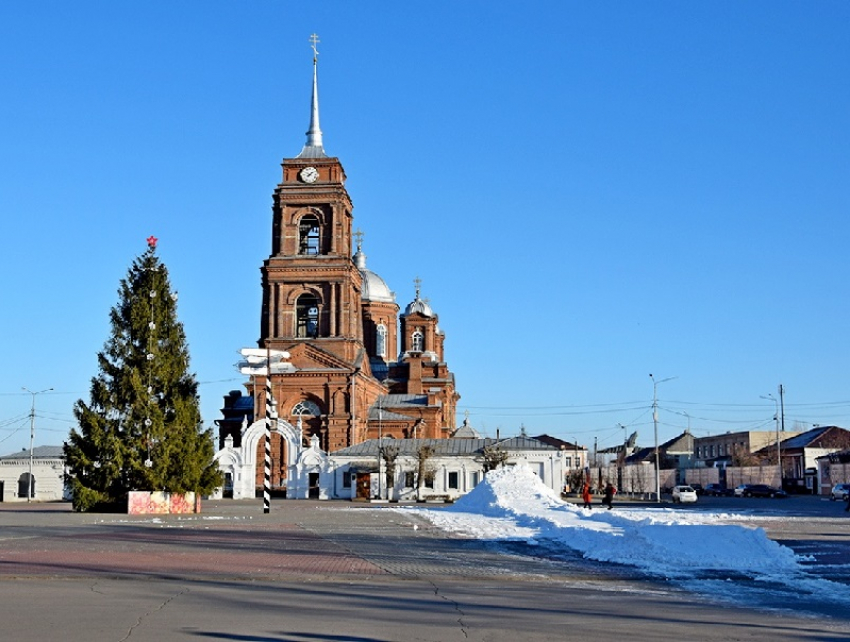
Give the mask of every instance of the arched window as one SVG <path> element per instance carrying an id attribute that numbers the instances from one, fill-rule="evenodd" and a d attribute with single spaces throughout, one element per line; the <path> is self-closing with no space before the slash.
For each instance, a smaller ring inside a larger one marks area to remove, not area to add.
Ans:
<path id="1" fill-rule="evenodd" d="M 34 476 L 31 477 L 29 473 L 25 472 L 19 477 L 18 484 L 18 498 L 35 498 L 35 480 Z M 29 487 L 29 495 L 28 492 L 28 485 Z"/>
<path id="2" fill-rule="evenodd" d="M 317 255 L 321 252 L 319 246 L 320 236 L 319 219 L 313 215 L 306 215 L 299 221 L 298 252 L 299 255 Z"/>
<path id="3" fill-rule="evenodd" d="M 303 400 L 295 405 L 292 410 L 292 416 L 312 416 L 317 417 L 321 415 L 321 411 L 317 404 L 309 400 Z"/>
<path id="4" fill-rule="evenodd" d="M 424 336 L 421 331 L 417 330 L 412 334 L 412 344 L 411 349 L 415 352 L 422 352 L 424 349 Z"/>
<path id="5" fill-rule="evenodd" d="M 296 337 L 303 338 L 316 338 L 318 335 L 318 299 L 314 295 L 308 294 L 303 294 L 298 299 L 296 305 Z"/>
<path id="6" fill-rule="evenodd" d="M 387 354 L 387 327 L 382 323 L 376 327 L 376 355 L 385 358 Z"/>

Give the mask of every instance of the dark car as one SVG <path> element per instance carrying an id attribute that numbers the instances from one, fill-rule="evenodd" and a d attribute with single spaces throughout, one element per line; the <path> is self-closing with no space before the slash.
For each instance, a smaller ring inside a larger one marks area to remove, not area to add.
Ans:
<path id="1" fill-rule="evenodd" d="M 747 485 L 742 494 L 746 497 L 759 497 L 782 498 L 788 497 L 786 491 L 762 484 Z"/>
<path id="2" fill-rule="evenodd" d="M 710 483 L 706 485 L 702 493 L 707 496 L 713 496 L 717 497 L 722 496 L 731 496 L 734 494 L 734 490 L 728 489 L 723 485 L 718 483 Z"/>
<path id="3" fill-rule="evenodd" d="M 690 487 L 693 488 L 697 495 L 701 495 L 704 494 L 704 490 L 702 485 L 698 483 L 697 483 L 690 484 Z"/>

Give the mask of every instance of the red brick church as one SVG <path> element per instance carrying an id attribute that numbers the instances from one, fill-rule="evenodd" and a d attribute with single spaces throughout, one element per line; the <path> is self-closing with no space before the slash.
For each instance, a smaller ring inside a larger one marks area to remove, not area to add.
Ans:
<path id="1" fill-rule="evenodd" d="M 396 439 L 451 437 L 456 425 L 456 405 L 460 397 L 444 356 L 444 335 L 438 325 L 439 317 L 421 295 L 421 282 L 416 278 L 414 298 L 401 312 L 394 293 L 380 276 L 367 268 L 362 232 L 353 232 L 353 203 L 345 187 L 346 175 L 339 158 L 326 154 L 319 122 L 317 55 L 314 41 L 313 78 L 310 123 L 303 148 L 296 156 L 282 159 L 282 179 L 273 192 L 271 253 L 261 267 L 263 293 L 258 347 L 289 352 L 293 372 L 271 374 L 272 393 L 277 405 L 278 423 L 288 428 L 272 435 L 272 486 L 282 485 L 286 475 L 286 449 L 294 435 L 306 446 L 315 434 L 323 450 L 330 452 L 382 436 Z M 223 419 L 218 421 L 221 448 L 229 436 L 237 447 L 242 445 L 242 435 L 247 426 L 265 415 L 265 376 L 258 376 L 246 383 L 248 397 L 236 391 L 224 398 Z M 256 472 L 258 485 L 262 485 L 262 469 Z"/>

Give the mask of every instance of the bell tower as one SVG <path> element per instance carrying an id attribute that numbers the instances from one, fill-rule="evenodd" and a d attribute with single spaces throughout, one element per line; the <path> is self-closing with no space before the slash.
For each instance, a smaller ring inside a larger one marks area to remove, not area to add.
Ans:
<path id="1" fill-rule="evenodd" d="M 329 156 L 324 151 L 319 120 L 317 69 L 317 37 L 313 36 L 313 82 L 310 124 L 305 145 L 297 156 L 282 160 L 283 176 L 273 195 L 272 240 L 271 254 L 262 267 L 263 302 L 259 345 L 276 349 L 290 349 L 294 342 L 310 342 L 348 362 L 353 362 L 363 345 L 361 313 L 361 275 L 352 261 L 352 203 L 345 186 L 345 172 L 338 158 Z"/>
<path id="2" fill-rule="evenodd" d="M 266 383 L 270 388 L 278 417 L 267 438 L 255 442 L 254 462 L 267 461 L 267 470 L 254 466 L 256 489 L 285 487 L 294 443 L 303 448 L 318 439 L 320 448 L 330 453 L 376 438 L 444 438 L 452 435 L 458 398 L 453 374 L 444 360 L 444 335 L 429 301 L 422 299 L 417 278 L 415 298 L 401 315 L 395 293 L 378 274 L 367 268 L 361 234 L 353 234 L 353 205 L 346 188 L 346 175 L 339 158 L 326 154 L 319 120 L 317 36 L 310 38 L 313 55 L 312 89 L 309 126 L 301 153 L 282 160 L 282 177 L 272 194 L 271 252 L 260 268 L 262 284 L 259 348 L 289 353 L 286 367 L 254 375 L 244 384 L 254 399 L 238 401 L 239 396 L 229 395 L 221 425 L 221 441 L 243 429 L 235 425 L 250 415 L 255 420 L 247 431 L 265 430 L 266 398 Z M 401 253 L 396 260 L 408 260 Z"/>
<path id="3" fill-rule="evenodd" d="M 363 276 L 352 258 L 353 205 L 345 186 L 346 174 L 339 159 L 325 153 L 320 126 L 317 71 L 318 37 L 312 35 L 313 69 L 310 123 L 304 146 L 297 156 L 282 159 L 282 180 L 273 191 L 271 253 L 261 266 L 262 300 L 259 347 L 289 352 L 292 372 L 271 373 L 271 385 L 279 418 L 300 432 L 304 446 L 316 435 L 322 449 L 332 451 L 364 440 L 369 407 L 385 389 L 372 375 L 364 343 L 362 302 Z M 262 395 L 264 377 L 258 376 L 252 384 L 256 396 Z M 272 459 L 280 455 L 272 445 Z"/>

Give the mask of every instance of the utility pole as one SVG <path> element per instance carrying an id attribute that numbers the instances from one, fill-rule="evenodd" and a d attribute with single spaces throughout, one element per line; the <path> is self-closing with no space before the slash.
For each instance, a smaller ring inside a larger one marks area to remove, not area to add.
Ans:
<path id="1" fill-rule="evenodd" d="M 378 473 L 377 477 L 378 485 L 378 500 L 383 499 L 382 478 L 383 459 L 382 456 L 382 398 L 379 396 L 378 403 L 378 457 L 377 455 L 378 463 Z"/>
<path id="2" fill-rule="evenodd" d="M 652 413 L 654 429 L 654 469 L 655 475 L 656 497 L 657 504 L 661 502 L 660 481 L 659 458 L 658 427 L 657 392 L 657 384 L 652 374 L 650 374 L 653 384 L 653 396 Z"/>
<path id="3" fill-rule="evenodd" d="M 784 406 L 784 385 L 779 384 L 778 389 L 780 401 L 780 414 L 781 430 L 784 436 L 785 427 Z M 781 442 L 778 438 L 777 443 L 778 464 L 779 472 L 779 486 L 781 490 L 783 487 L 783 469 L 781 459 Z"/>
<path id="4" fill-rule="evenodd" d="M 779 478 L 779 485 L 781 489 L 782 483 L 781 450 L 780 427 L 780 402 L 771 394 L 759 396 L 761 398 L 768 399 L 774 402 L 775 406 L 774 420 L 775 424 L 776 436 L 777 460 L 777 466 Z M 781 395 L 782 387 L 780 384 L 779 388 Z"/>
<path id="5" fill-rule="evenodd" d="M 617 465 L 618 475 L 617 486 L 620 490 L 620 492 L 624 492 L 624 471 L 625 461 L 627 454 L 627 444 L 628 440 L 627 433 L 627 429 L 625 425 L 618 423 L 618 427 L 622 428 L 624 432 L 624 440 L 622 449 L 617 459 L 618 467 Z"/>
<path id="6" fill-rule="evenodd" d="M 30 416 L 30 428 L 31 426 L 29 453 L 29 478 L 27 484 L 27 503 L 31 502 L 34 483 L 33 474 L 33 451 L 34 443 L 35 421 L 35 403 L 36 395 L 54 390 L 50 388 L 35 392 L 30 390 L 25 387 L 21 388 L 32 395 L 32 402 Z"/>
<path id="7" fill-rule="evenodd" d="M 677 378 L 675 377 L 669 377 L 659 381 L 655 380 L 654 376 L 650 373 L 649 375 L 653 383 L 653 402 L 652 406 L 653 414 L 655 450 L 654 454 L 655 466 L 656 502 L 661 503 L 660 473 L 659 445 L 658 438 L 658 414 L 657 391 L 657 386 L 661 383 Z"/>

